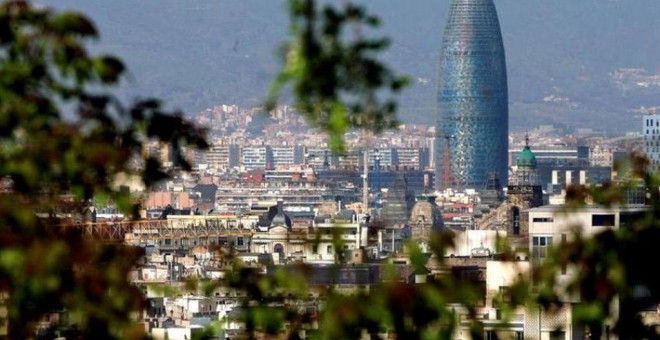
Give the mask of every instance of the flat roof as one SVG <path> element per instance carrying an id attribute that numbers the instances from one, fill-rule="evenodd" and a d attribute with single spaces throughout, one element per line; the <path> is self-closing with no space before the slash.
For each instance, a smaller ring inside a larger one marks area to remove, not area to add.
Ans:
<path id="1" fill-rule="evenodd" d="M 567 212 L 569 213 L 574 211 L 577 212 L 632 212 L 645 211 L 649 209 L 649 206 L 645 205 L 638 205 L 622 205 L 616 206 L 614 205 L 609 207 L 601 205 L 587 205 L 576 207 L 569 207 L 565 205 L 546 205 L 534 208 L 526 209 L 526 211 L 533 212 Z"/>

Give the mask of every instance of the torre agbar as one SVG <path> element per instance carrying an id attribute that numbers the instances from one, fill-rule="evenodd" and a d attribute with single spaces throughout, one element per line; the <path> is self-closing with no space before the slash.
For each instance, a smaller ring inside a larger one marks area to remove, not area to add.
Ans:
<path id="1" fill-rule="evenodd" d="M 437 94 L 438 104 L 438 117 L 436 135 L 436 181 L 439 190 L 449 187 L 483 189 L 489 176 L 495 173 L 504 186 L 507 182 L 508 118 L 508 97 L 505 53 L 496 9 L 492 0 L 452 0 L 439 57 Z"/>

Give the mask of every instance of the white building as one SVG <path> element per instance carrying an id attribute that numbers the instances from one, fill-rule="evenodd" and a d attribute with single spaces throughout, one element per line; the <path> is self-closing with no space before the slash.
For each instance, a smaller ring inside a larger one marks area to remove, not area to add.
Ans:
<path id="1" fill-rule="evenodd" d="M 396 164 L 402 169 L 416 169 L 423 170 L 430 166 L 430 153 L 428 148 L 396 148 Z"/>
<path id="2" fill-rule="evenodd" d="M 244 146 L 241 151 L 241 165 L 245 170 L 264 169 L 268 167 L 272 166 L 272 154 L 271 150 L 269 146 Z"/>
<path id="3" fill-rule="evenodd" d="M 369 162 L 369 166 L 373 168 L 376 164 L 377 159 L 381 168 L 386 168 L 395 165 L 396 161 L 396 156 L 393 148 L 370 148 L 368 152 Z"/>
<path id="4" fill-rule="evenodd" d="M 644 151 L 650 162 L 653 168 L 657 168 L 660 164 L 660 114 L 656 114 L 652 115 L 644 115 L 643 118 L 642 130 Z"/>
<path id="5" fill-rule="evenodd" d="M 613 167 L 613 153 L 615 149 L 613 147 L 609 146 L 596 145 L 590 149 L 590 153 L 589 158 L 591 166 L 604 166 Z"/>
<path id="6" fill-rule="evenodd" d="M 546 206 L 533 208 L 528 211 L 530 260 L 533 267 L 543 262 L 552 247 L 559 247 L 571 240 L 577 231 L 585 237 L 589 237 L 608 229 L 617 229 L 645 211 L 645 207 L 641 206 L 617 207 L 585 206 L 567 213 L 564 206 Z M 585 334 L 585 330 L 572 325 L 572 306 L 580 302 L 579 297 L 563 294 L 560 298 L 569 306 L 553 314 L 536 310 L 532 311 L 528 310 L 525 316 L 525 339 L 543 339 L 548 338 L 549 334 L 559 326 L 564 325 L 559 333 L 562 339 L 582 339 Z M 559 285 L 555 286 L 556 292 L 566 292 L 568 283 L 577 273 L 577 268 L 568 267 L 561 268 L 557 281 Z M 614 327 L 615 320 L 607 320 L 603 328 L 606 333 Z M 614 310 L 618 310 L 618 304 L 612 306 Z M 606 334 L 610 339 L 614 338 L 612 334 Z"/>
<path id="7" fill-rule="evenodd" d="M 549 247 L 569 241 L 576 228 L 585 236 L 592 236 L 608 228 L 617 228 L 634 216 L 641 214 L 646 209 L 642 206 L 620 207 L 609 208 L 598 206 L 586 206 L 566 214 L 565 207 L 550 205 L 529 209 L 529 247 L 532 259 L 542 260 L 546 257 Z"/>
<path id="8" fill-rule="evenodd" d="M 303 150 L 302 146 L 271 146 L 272 160 L 272 166 L 276 169 L 285 168 L 292 165 L 297 164 L 302 164 L 303 160 Z"/>
<path id="9" fill-rule="evenodd" d="M 350 216 L 339 216 L 316 219 L 312 231 L 309 236 L 311 248 L 307 256 L 307 262 L 314 263 L 334 263 L 337 252 L 351 252 L 356 251 L 367 246 L 367 228 L 365 224 L 359 221 L 359 216 L 351 212 Z M 335 249 L 339 245 L 344 249 Z"/>

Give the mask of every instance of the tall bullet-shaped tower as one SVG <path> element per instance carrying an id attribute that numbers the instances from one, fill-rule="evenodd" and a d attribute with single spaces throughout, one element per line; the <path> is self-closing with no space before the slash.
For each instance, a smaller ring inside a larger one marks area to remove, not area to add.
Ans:
<path id="1" fill-rule="evenodd" d="M 436 182 L 439 190 L 450 187 L 483 189 L 489 174 L 496 173 L 501 184 L 506 185 L 508 177 L 507 169 L 508 135 L 508 96 L 505 54 L 497 12 L 492 0 L 453 0 L 450 6 L 448 19 L 445 29 L 439 60 L 437 95 L 438 103 L 438 119 L 436 129 Z"/>

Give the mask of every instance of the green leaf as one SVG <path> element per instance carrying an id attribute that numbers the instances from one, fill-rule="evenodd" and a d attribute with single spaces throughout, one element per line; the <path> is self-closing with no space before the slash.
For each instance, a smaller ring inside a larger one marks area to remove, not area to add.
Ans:
<path id="1" fill-rule="evenodd" d="M 117 82 L 125 70 L 124 64 L 118 59 L 114 57 L 110 56 L 102 56 L 94 59 L 93 65 L 96 72 L 99 78 L 103 83 L 108 84 L 113 84 Z"/>
<path id="2" fill-rule="evenodd" d="M 52 29 L 62 35 L 73 34 L 85 37 L 91 37 L 96 38 L 98 34 L 94 24 L 85 16 L 83 14 L 75 12 L 64 12 L 55 16 L 52 20 Z"/>

